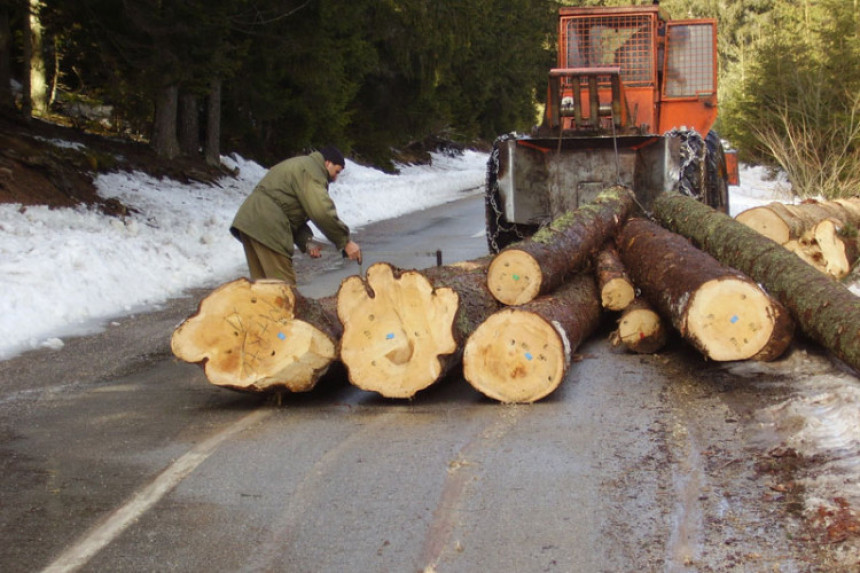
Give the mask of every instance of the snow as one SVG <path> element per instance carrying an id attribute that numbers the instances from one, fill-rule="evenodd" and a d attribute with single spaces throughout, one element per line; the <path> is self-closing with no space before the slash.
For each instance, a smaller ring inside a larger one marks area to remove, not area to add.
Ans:
<path id="1" fill-rule="evenodd" d="M 247 274 L 241 246 L 227 231 L 238 206 L 265 172 L 261 166 L 237 157 L 224 158 L 225 164 L 238 169 L 238 178 L 224 177 L 216 187 L 159 180 L 140 173 L 114 173 L 99 176 L 96 182 L 101 196 L 117 198 L 134 210 L 123 219 L 106 216 L 90 209 L 54 209 L 0 204 L 0 361 L 35 348 L 62 349 L 66 337 L 88 333 L 105 326 L 113 318 L 151 309 L 193 287 L 211 287 Z M 808 512 L 832 499 L 835 491 L 860 506 L 860 429 L 856 410 L 860 404 L 860 388 L 856 377 L 831 367 L 822 373 L 821 362 L 809 363 L 799 351 L 773 364 L 743 363 L 725 367 L 737 376 L 749 376 L 755 385 L 791 378 L 791 397 L 762 413 L 760 425 L 805 455 L 825 452 L 830 460 L 828 470 L 808 477 Z M 479 193 L 484 183 L 487 155 L 469 151 L 458 158 L 435 154 L 431 166 L 402 166 L 398 175 L 387 174 L 351 162 L 330 190 L 342 218 L 353 228 L 461 198 L 467 193 Z M 730 188 L 731 215 L 775 200 L 791 202 L 788 183 L 770 178 L 764 168 L 744 166 L 741 171 L 741 186 Z"/>
<path id="2" fill-rule="evenodd" d="M 133 211 L 123 219 L 107 216 L 91 209 L 52 209 L 3 203 L 0 208 L 0 361 L 38 347 L 62 348 L 62 338 L 97 331 L 111 318 L 151 309 L 193 287 L 214 286 L 247 274 L 241 244 L 227 231 L 238 207 L 266 171 L 261 165 L 233 156 L 222 160 L 229 168 L 238 168 L 238 178 L 223 177 L 217 186 L 182 184 L 166 179 L 158 180 L 145 174 L 117 172 L 99 176 L 96 181 L 100 196 L 117 198 Z M 389 174 L 351 162 L 329 189 L 342 219 L 353 228 L 448 202 L 482 190 L 485 178 L 487 154 L 468 151 L 457 157 L 435 154 L 431 165 L 400 166 L 400 175 Z M 318 239 L 325 243 L 321 233 L 315 230 Z"/>

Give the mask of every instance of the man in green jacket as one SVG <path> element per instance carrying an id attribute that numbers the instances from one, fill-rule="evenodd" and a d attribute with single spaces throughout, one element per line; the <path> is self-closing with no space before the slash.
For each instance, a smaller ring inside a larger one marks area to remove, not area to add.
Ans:
<path id="1" fill-rule="evenodd" d="M 320 246 L 311 241 L 313 234 L 307 222 L 312 221 L 334 245 L 352 260 L 362 261 L 360 246 L 350 239 L 350 230 L 339 218 L 334 204 L 328 193 L 328 184 L 335 181 L 345 166 L 344 157 L 337 148 L 329 146 L 308 155 L 299 156 L 280 162 L 270 169 L 239 208 L 230 228 L 231 233 L 242 242 L 252 279 L 275 278 L 296 286 L 296 277 L 292 262 L 295 245 L 314 259 L 321 256 Z"/>

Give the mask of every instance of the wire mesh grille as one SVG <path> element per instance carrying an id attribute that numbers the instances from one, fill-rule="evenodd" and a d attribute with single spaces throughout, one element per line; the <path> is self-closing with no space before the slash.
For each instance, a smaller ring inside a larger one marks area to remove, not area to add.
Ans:
<path id="1" fill-rule="evenodd" d="M 606 15 L 608 16 L 574 17 L 563 20 L 561 31 L 564 61 L 561 67 L 574 68 L 592 68 L 612 66 L 620 67 L 622 81 L 627 85 L 644 85 L 652 82 L 653 48 L 649 15 Z"/>
<path id="2" fill-rule="evenodd" d="M 666 79 L 666 95 L 670 97 L 692 97 L 704 93 L 712 93 L 714 89 L 713 28 L 711 24 L 694 24 L 670 25 L 668 31 Z"/>

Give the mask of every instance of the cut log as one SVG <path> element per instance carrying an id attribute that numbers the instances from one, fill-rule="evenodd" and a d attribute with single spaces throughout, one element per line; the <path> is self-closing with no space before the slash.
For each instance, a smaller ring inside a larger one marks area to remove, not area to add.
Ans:
<path id="1" fill-rule="evenodd" d="M 825 262 L 825 271 L 834 278 L 840 279 L 847 275 L 858 258 L 857 232 L 855 227 L 850 226 L 838 220 L 830 218 L 821 221 L 812 229 L 812 234 Z"/>
<path id="2" fill-rule="evenodd" d="M 208 380 L 215 385 L 236 390 L 252 392 L 269 392 L 280 391 L 303 392 L 311 390 L 337 357 L 336 343 L 342 331 L 335 312 L 335 298 L 315 300 L 302 297 L 288 283 L 269 279 L 254 281 L 242 278 L 220 286 L 202 300 L 196 312 L 176 328 L 171 339 L 171 347 L 175 356 L 182 360 L 201 364 Z"/>
<path id="3" fill-rule="evenodd" d="M 860 370 L 860 300 L 843 285 L 818 272 L 772 241 L 764 240 L 753 230 L 706 206 L 677 194 L 664 194 L 653 203 L 654 214 L 663 225 L 693 240 L 698 246 L 726 264 L 745 272 L 788 308 L 804 334 L 830 351 L 838 358 L 856 370 Z"/>
<path id="4" fill-rule="evenodd" d="M 618 327 L 610 336 L 610 342 L 612 346 L 618 348 L 623 347 L 632 352 L 644 354 L 656 353 L 665 346 L 667 339 L 667 333 L 660 316 L 643 298 L 637 297 L 623 311 L 618 321 Z"/>
<path id="5" fill-rule="evenodd" d="M 522 306 L 502 309 L 491 316 L 476 329 L 467 340 L 463 355 L 463 375 L 473 387 L 488 397 L 505 403 L 530 403 L 547 396 L 559 386 L 565 377 L 572 359 L 572 353 L 599 326 L 601 311 L 597 289 L 592 274 L 582 272 L 551 294 L 542 296 Z"/>
<path id="6" fill-rule="evenodd" d="M 825 219 L 834 218 L 855 228 L 860 227 L 860 199 L 854 198 L 829 201 L 808 200 L 798 205 L 775 202 L 743 211 L 735 219 L 780 244 L 784 244 L 792 240 L 798 240 L 819 222 Z"/>
<path id="7" fill-rule="evenodd" d="M 793 332 L 793 323 L 787 311 L 747 277 L 693 246 L 687 239 L 645 219 L 630 219 L 617 236 L 620 255 L 630 275 L 645 297 L 661 315 L 667 318 L 680 334 L 707 358 L 717 361 L 729 361 L 751 359 L 770 360 L 780 356 L 790 343 Z"/>
<path id="8" fill-rule="evenodd" d="M 500 252 L 493 260 L 488 271 L 487 280 L 490 291 L 499 301 L 507 305 L 518 305 L 526 303 L 540 295 L 551 292 L 563 283 L 567 277 L 584 266 L 606 241 L 610 239 L 635 206 L 633 194 L 629 189 L 618 186 L 603 191 L 591 202 L 560 217 L 528 239 L 511 245 Z"/>
<path id="9" fill-rule="evenodd" d="M 343 281 L 337 294 L 337 311 L 344 328 L 340 350 L 341 360 L 347 368 L 350 382 L 361 389 L 373 391 L 390 398 L 409 398 L 439 380 L 456 365 L 460 364 L 463 345 L 468 335 L 500 306 L 486 288 L 486 270 L 489 258 L 436 268 L 423 271 L 397 269 L 386 263 L 376 263 L 368 269 L 366 279 L 354 275 Z"/>
<path id="10" fill-rule="evenodd" d="M 612 311 L 622 311 L 635 299 L 635 289 L 624 268 L 617 251 L 612 242 L 608 242 L 601 249 L 595 257 L 594 267 L 603 308 Z"/>

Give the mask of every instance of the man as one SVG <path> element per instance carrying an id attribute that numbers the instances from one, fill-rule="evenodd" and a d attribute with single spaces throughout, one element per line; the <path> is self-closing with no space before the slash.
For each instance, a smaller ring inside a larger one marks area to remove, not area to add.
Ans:
<path id="1" fill-rule="evenodd" d="M 296 277 L 292 262 L 294 245 L 313 258 L 321 257 L 320 246 L 311 242 L 313 234 L 307 222 L 312 221 L 334 245 L 350 259 L 361 262 L 361 251 L 359 245 L 350 239 L 350 229 L 338 217 L 335 206 L 328 193 L 328 184 L 335 181 L 345 166 L 344 157 L 337 148 L 329 146 L 308 155 L 295 157 L 281 162 L 271 168 L 240 207 L 229 230 L 242 243 L 252 279 L 275 278 L 296 286 Z"/>

